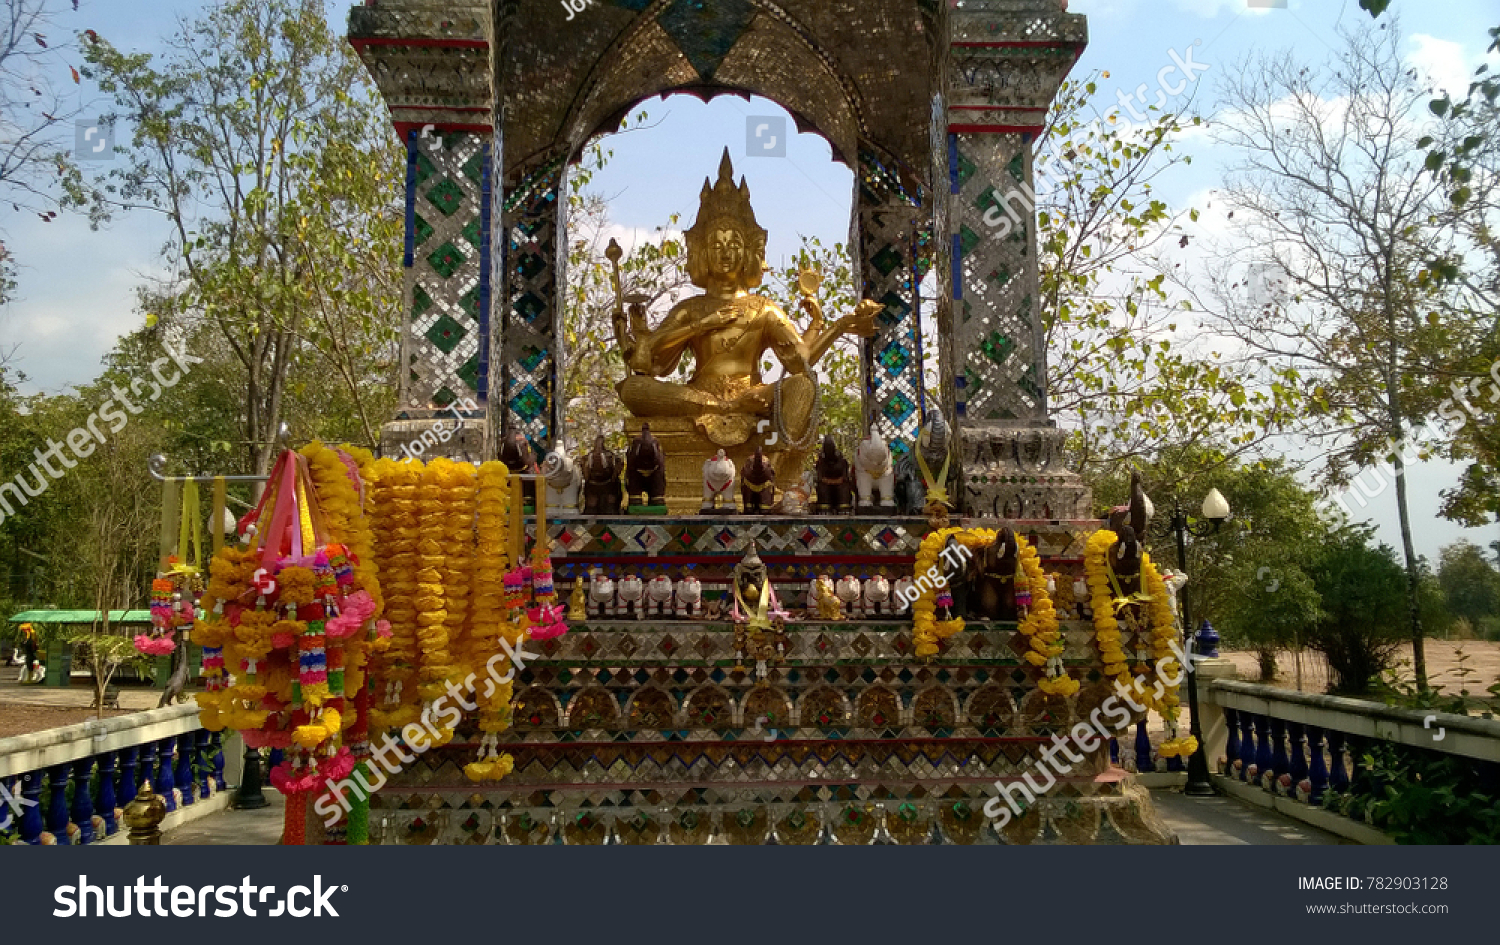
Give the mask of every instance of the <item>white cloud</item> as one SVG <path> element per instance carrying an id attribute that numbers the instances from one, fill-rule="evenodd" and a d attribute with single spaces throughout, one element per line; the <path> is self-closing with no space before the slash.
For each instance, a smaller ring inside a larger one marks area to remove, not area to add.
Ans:
<path id="1" fill-rule="evenodd" d="M 1219 16 L 1221 12 L 1234 16 L 1244 13 L 1255 15 L 1277 12 L 1282 6 L 1273 6 L 1278 0 L 1174 0 L 1176 7 L 1204 18 L 1213 18 Z M 1279 0 L 1280 4 L 1284 5 L 1288 0 Z"/>
<path id="2" fill-rule="evenodd" d="M 1466 93 L 1472 77 L 1472 70 L 1466 58 L 1462 44 L 1419 33 L 1411 36 L 1410 41 L 1414 48 L 1406 55 L 1406 63 L 1417 71 L 1424 80 L 1431 82 L 1436 89 L 1447 92 L 1455 97 L 1461 97 Z"/>

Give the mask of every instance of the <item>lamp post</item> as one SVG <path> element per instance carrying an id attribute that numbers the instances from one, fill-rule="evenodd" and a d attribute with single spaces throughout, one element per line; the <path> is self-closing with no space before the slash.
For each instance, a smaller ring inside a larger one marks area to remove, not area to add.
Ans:
<path id="1" fill-rule="evenodd" d="M 1188 760 L 1188 776 L 1184 791 L 1188 796 L 1211 796 L 1215 793 L 1209 775 L 1198 704 L 1196 677 L 1191 658 L 1195 645 L 1192 634 L 1192 622 L 1188 595 L 1184 593 L 1181 600 L 1184 651 L 1189 657 L 1187 667 L 1190 734 L 1197 741 L 1197 748 Z M 1201 521 L 1191 522 L 1178 497 L 1174 497 L 1171 516 L 1162 528 L 1152 530 L 1158 537 L 1172 534 L 1175 538 L 1179 570 L 1186 574 L 1186 536 L 1204 537 L 1216 533 L 1230 514 L 1229 504 L 1217 489 L 1213 488 L 1204 499 L 1201 510 Z"/>

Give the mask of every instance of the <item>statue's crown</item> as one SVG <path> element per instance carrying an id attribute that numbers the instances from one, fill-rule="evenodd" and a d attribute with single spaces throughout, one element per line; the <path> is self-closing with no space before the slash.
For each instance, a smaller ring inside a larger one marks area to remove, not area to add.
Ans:
<path id="1" fill-rule="evenodd" d="M 718 229 L 733 228 L 740 233 L 745 242 L 747 254 L 745 278 L 749 286 L 759 285 L 768 233 L 758 224 L 751 203 L 750 191 L 743 176 L 736 185 L 730 152 L 726 146 L 722 156 L 717 182 L 706 179 L 700 195 L 700 208 L 695 224 L 684 234 L 691 260 L 704 249 L 712 232 Z M 695 283 L 702 285 L 698 278 L 694 278 Z"/>

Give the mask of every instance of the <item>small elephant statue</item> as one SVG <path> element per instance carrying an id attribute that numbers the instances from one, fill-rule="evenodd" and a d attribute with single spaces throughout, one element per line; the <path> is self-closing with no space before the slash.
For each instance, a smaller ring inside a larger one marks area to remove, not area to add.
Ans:
<path id="1" fill-rule="evenodd" d="M 618 601 L 618 616 L 623 617 L 629 615 L 639 619 L 644 619 L 645 615 L 644 599 L 645 595 L 645 584 L 639 576 L 633 573 L 626 573 L 617 584 L 616 592 Z"/>
<path id="2" fill-rule="evenodd" d="M 612 617 L 616 615 L 615 588 L 613 580 L 601 570 L 596 568 L 591 572 L 588 594 L 588 612 L 590 617 Z"/>
<path id="3" fill-rule="evenodd" d="M 535 456 L 530 443 L 522 432 L 514 430 L 505 430 L 502 434 L 499 459 L 513 475 L 537 476 L 539 472 Z M 522 487 L 525 504 L 535 507 L 537 483 L 535 478 L 523 479 Z"/>
<path id="4" fill-rule="evenodd" d="M 649 423 L 643 422 L 638 436 L 631 442 L 626 455 L 626 494 L 629 504 L 635 504 L 637 497 L 644 498 L 643 505 L 650 507 L 661 507 L 666 505 L 665 497 L 667 486 L 665 458 L 662 448 L 651 432 Z"/>
<path id="5" fill-rule="evenodd" d="M 673 615 L 674 585 L 670 575 L 660 574 L 653 577 L 646 583 L 644 615 L 652 615 L 664 617 Z"/>
<path id="6" fill-rule="evenodd" d="M 604 436 L 600 435 L 596 439 L 594 447 L 584 461 L 582 490 L 584 498 L 584 514 L 589 515 L 618 515 L 622 512 L 623 494 L 620 479 L 622 468 L 620 458 L 606 447 Z"/>
<path id="7" fill-rule="evenodd" d="M 859 507 L 865 509 L 875 508 L 878 495 L 878 507 L 882 509 L 895 509 L 895 480 L 893 458 L 888 444 L 878 431 L 871 430 L 870 434 L 858 444 L 855 454 L 855 473 Z"/>
<path id="8" fill-rule="evenodd" d="M 575 462 L 559 447 L 548 454 L 541 465 L 540 473 L 545 483 L 547 504 L 549 508 L 563 512 L 576 512 L 579 506 L 582 478 Z"/>
<path id="9" fill-rule="evenodd" d="M 861 606 L 863 616 L 890 615 L 892 610 L 891 585 L 887 577 L 883 574 L 878 573 L 864 582 Z"/>
<path id="10" fill-rule="evenodd" d="M 731 490 L 736 477 L 736 466 L 723 449 L 719 449 L 714 457 L 706 461 L 703 466 L 703 483 L 704 495 L 701 513 L 708 514 L 721 510 L 722 505 L 727 503 L 728 507 L 727 511 L 734 512 L 734 502 Z"/>
<path id="11" fill-rule="evenodd" d="M 690 573 L 678 580 L 675 590 L 676 614 L 678 618 L 701 617 L 703 613 L 702 586 L 700 580 Z"/>
<path id="12" fill-rule="evenodd" d="M 817 512 L 824 515 L 835 514 L 848 514 L 852 512 L 853 494 L 850 465 L 840 452 L 832 436 L 826 436 L 815 466 L 816 476 Z"/>
<path id="13" fill-rule="evenodd" d="M 740 474 L 743 512 L 747 514 L 769 513 L 775 511 L 775 486 L 776 472 L 760 446 L 757 446 L 756 451 Z"/>

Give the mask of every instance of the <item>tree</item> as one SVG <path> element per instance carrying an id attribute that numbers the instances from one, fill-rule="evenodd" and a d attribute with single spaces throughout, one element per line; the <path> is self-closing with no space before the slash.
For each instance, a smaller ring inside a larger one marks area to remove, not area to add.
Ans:
<path id="1" fill-rule="evenodd" d="M 1307 645 L 1323 654 L 1330 671 L 1330 690 L 1338 694 L 1358 695 L 1367 693 L 1382 673 L 1390 668 L 1404 635 L 1406 596 L 1402 589 L 1404 569 L 1389 546 L 1370 547 L 1368 543 L 1373 530 L 1365 525 L 1345 528 L 1327 542 L 1318 558 L 1310 564 L 1309 572 L 1321 596 L 1324 616 L 1311 629 Z"/>
<path id="2" fill-rule="evenodd" d="M 1222 86 L 1224 105 L 1235 117 L 1220 124 L 1219 139 L 1244 155 L 1228 182 L 1227 202 L 1239 214 L 1233 244 L 1216 255 L 1207 292 L 1193 292 L 1208 325 L 1244 350 L 1242 369 L 1251 376 L 1270 369 L 1303 380 L 1308 391 L 1302 433 L 1325 446 L 1324 474 L 1331 484 L 1346 485 L 1359 470 L 1390 460 L 1406 570 L 1407 608 L 1418 686 L 1427 685 L 1419 595 L 1420 570 L 1412 539 L 1405 471 L 1424 451 L 1411 451 L 1408 437 L 1426 418 L 1427 403 L 1410 395 L 1423 378 L 1415 372 L 1430 352 L 1441 286 L 1421 277 L 1427 257 L 1452 242 L 1440 219 L 1446 203 L 1441 183 L 1426 173 L 1413 125 L 1426 94 L 1400 61 L 1396 29 L 1345 31 L 1344 44 L 1326 68 L 1306 67 L 1287 54 L 1262 55 L 1241 65 Z M 1246 263 L 1268 274 L 1281 290 L 1273 298 L 1248 304 L 1236 299 L 1235 284 Z"/>
<path id="3" fill-rule="evenodd" d="M 1255 390 L 1220 362 L 1219 354 L 1178 337 L 1184 316 L 1166 276 L 1181 266 L 1169 257 L 1189 244 L 1179 224 L 1183 216 L 1198 219 L 1198 210 L 1175 213 L 1155 195 L 1155 182 L 1192 159 L 1177 150 L 1182 135 L 1203 120 L 1149 107 L 1145 124 L 1129 128 L 1111 115 L 1098 116 L 1094 98 L 1104 74 L 1064 83 L 1052 106 L 1036 160 L 1041 310 L 1047 333 L 1050 407 L 1055 414 L 1073 421 L 1080 470 L 1116 468 L 1120 462 L 1156 454 L 1164 445 L 1218 451 L 1221 458 L 1244 453 L 1286 423 L 1297 407 L 1298 388 L 1280 380 Z"/>
<path id="4" fill-rule="evenodd" d="M 77 95 L 61 78 L 65 73 L 77 87 L 80 73 L 69 63 L 77 48 L 60 26 L 61 0 L 6 0 L 0 11 L 0 203 L 9 203 L 13 211 L 33 213 L 49 223 L 66 204 L 86 205 L 91 203 L 80 172 L 68 153 L 68 138 L 83 107 Z M 15 261 L 9 249 L 0 240 L 0 304 L 6 300 L 15 286 Z M 72 11 L 77 12 L 78 0 L 72 0 Z"/>
<path id="5" fill-rule="evenodd" d="M 1482 621 L 1491 621 L 1500 616 L 1500 574 L 1489 561 L 1482 550 L 1468 541 L 1461 540 L 1441 548 L 1437 578 L 1446 607 L 1456 617 L 1464 619 L 1472 626 L 1480 626 Z"/>
<path id="6" fill-rule="evenodd" d="M 169 38 L 161 62 L 146 54 L 124 54 L 101 40 L 87 47 L 88 71 L 136 129 L 128 166 L 112 173 L 104 190 L 118 206 L 159 211 L 173 224 L 166 255 L 180 265 L 180 279 L 146 295 L 152 316 L 174 323 L 200 341 L 199 327 L 211 328 L 215 342 L 232 354 L 242 386 L 238 442 L 250 471 L 263 474 L 270 469 L 296 368 L 304 363 L 312 380 L 338 383 L 367 443 L 375 439 L 375 421 L 390 403 L 389 386 L 371 378 L 394 361 L 395 329 L 401 322 L 398 286 L 399 216 L 391 202 L 403 165 L 359 60 L 329 29 L 317 0 L 223 0 Z"/>

